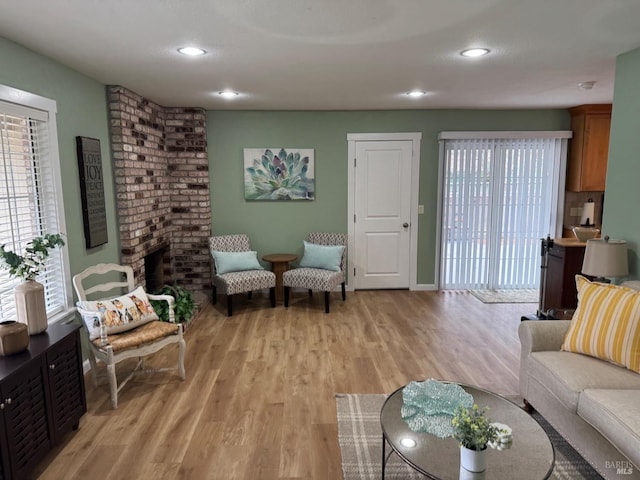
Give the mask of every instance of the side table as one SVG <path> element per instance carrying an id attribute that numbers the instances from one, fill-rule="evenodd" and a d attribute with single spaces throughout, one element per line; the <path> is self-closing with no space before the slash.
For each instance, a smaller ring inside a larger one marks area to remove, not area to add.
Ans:
<path id="1" fill-rule="evenodd" d="M 273 254 L 263 255 L 262 260 L 272 263 L 272 270 L 276 277 L 276 297 L 278 301 L 282 301 L 284 291 L 282 281 L 282 275 L 288 268 L 289 262 L 295 261 L 297 259 L 297 255 L 284 253 L 277 253 Z"/>

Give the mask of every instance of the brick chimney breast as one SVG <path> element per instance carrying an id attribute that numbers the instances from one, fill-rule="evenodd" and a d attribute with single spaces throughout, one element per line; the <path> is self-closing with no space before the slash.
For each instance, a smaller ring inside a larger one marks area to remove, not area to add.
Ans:
<path id="1" fill-rule="evenodd" d="M 211 218 L 205 110 L 196 108 L 162 107 L 121 86 L 108 86 L 108 94 L 114 171 L 117 197 L 117 207 L 122 263 L 133 267 L 137 284 L 146 285 L 145 257 L 150 256 L 162 248 L 165 254 L 155 256 L 161 260 L 165 283 L 174 283 L 197 294 L 211 289 L 208 244 L 211 228 Z"/>

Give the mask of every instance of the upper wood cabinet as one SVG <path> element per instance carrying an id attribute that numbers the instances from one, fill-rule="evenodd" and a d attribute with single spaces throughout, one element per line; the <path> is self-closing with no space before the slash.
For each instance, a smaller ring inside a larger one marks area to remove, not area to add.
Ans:
<path id="1" fill-rule="evenodd" d="M 566 190 L 575 192 L 588 191 L 604 191 L 605 187 L 612 108 L 611 104 L 594 105 L 583 105 L 568 109 L 571 115 L 571 126 L 573 133 L 573 137 L 570 142 L 566 186 Z"/>

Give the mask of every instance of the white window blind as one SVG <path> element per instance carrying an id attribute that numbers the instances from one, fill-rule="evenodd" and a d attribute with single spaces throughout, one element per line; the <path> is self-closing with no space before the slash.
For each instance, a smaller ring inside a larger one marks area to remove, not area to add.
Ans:
<path id="1" fill-rule="evenodd" d="M 441 195 L 440 289 L 512 289 L 537 288 L 539 284 L 540 254 L 540 239 L 548 234 L 555 236 L 562 222 L 564 179 L 567 139 L 571 132 L 530 132 L 526 135 L 516 132 L 479 132 L 475 137 L 471 134 L 441 134 L 440 138 L 443 143 L 441 163 Z"/>
<path id="2" fill-rule="evenodd" d="M 56 191 L 57 161 L 57 141 L 52 141 L 49 112 L 0 100 L 0 243 L 7 249 L 22 255 L 29 240 L 47 233 L 61 233 L 59 197 Z M 52 318 L 66 310 L 68 303 L 66 281 L 68 271 L 62 249 L 54 248 L 51 253 L 44 270 L 36 279 L 45 286 L 45 297 L 48 319 Z M 0 272 L 0 321 L 16 320 L 14 289 L 22 280 L 10 277 L 7 270 L 2 268 Z"/>

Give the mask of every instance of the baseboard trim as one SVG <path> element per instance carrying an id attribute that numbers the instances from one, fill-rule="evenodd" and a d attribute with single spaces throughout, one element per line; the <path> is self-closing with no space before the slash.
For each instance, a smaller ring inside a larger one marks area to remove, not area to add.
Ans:
<path id="1" fill-rule="evenodd" d="M 421 291 L 437 291 L 438 289 L 436 285 L 434 284 L 417 284 L 410 290 Z"/>

